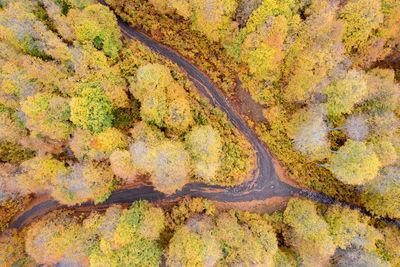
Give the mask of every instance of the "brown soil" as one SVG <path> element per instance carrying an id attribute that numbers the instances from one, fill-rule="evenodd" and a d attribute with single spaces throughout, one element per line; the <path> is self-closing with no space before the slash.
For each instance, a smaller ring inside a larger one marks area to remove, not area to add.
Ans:
<path id="1" fill-rule="evenodd" d="M 263 105 L 255 101 L 251 96 L 250 92 L 241 86 L 240 80 L 237 77 L 236 82 L 237 85 L 235 89 L 235 94 L 230 97 L 233 104 L 238 113 L 256 123 L 265 121 L 263 113 Z"/>
<path id="2" fill-rule="evenodd" d="M 296 181 L 292 179 L 287 176 L 286 171 L 278 159 L 272 153 L 272 161 L 276 172 L 278 176 L 281 181 L 286 183 L 294 187 L 298 188 L 302 188 Z"/>
<path id="3" fill-rule="evenodd" d="M 283 211 L 286 207 L 287 204 L 291 197 L 284 197 L 286 198 L 278 197 L 275 197 L 264 200 L 247 202 L 224 202 L 212 201 L 212 202 L 218 210 L 226 211 L 231 209 L 235 209 L 243 211 L 247 211 L 262 214 L 266 213 L 270 214 L 276 211 Z"/>

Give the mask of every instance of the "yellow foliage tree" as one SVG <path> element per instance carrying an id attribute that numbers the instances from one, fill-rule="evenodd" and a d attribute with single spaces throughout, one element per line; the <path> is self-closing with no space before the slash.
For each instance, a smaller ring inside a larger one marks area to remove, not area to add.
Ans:
<path id="1" fill-rule="evenodd" d="M 188 182 L 189 176 L 188 177 L 189 169 L 189 155 L 184 149 L 183 145 L 177 142 L 169 141 L 164 141 L 158 146 L 153 150 L 154 155 L 152 165 L 152 173 L 151 180 L 155 187 L 157 189 L 164 193 L 171 194 L 180 189 Z"/>
<path id="2" fill-rule="evenodd" d="M 199 231 L 189 229 L 189 226 L 184 225 L 177 229 L 170 241 L 166 257 L 167 257 L 167 266 L 181 266 L 185 267 L 194 266 L 215 266 L 219 259 L 222 258 L 222 252 L 217 241 L 210 231 L 212 229 L 203 229 Z"/>
<path id="3" fill-rule="evenodd" d="M 110 155 L 110 159 L 111 167 L 115 175 L 121 178 L 126 182 L 131 182 L 134 180 L 138 173 L 137 169 L 134 165 L 133 162 L 132 157 L 129 151 L 125 150 L 116 150 Z"/>
<path id="4" fill-rule="evenodd" d="M 341 9 L 339 17 L 344 21 L 345 25 L 345 32 L 343 41 L 347 49 L 350 53 L 357 50 L 365 44 L 374 29 L 377 29 L 383 20 L 383 15 L 381 12 L 381 0 L 352 0 L 347 2 L 345 6 Z"/>
<path id="5" fill-rule="evenodd" d="M 375 243 L 383 238 L 381 234 L 373 227 L 368 224 L 368 218 L 363 218 L 359 211 L 342 207 L 339 205 L 334 205 L 330 206 L 325 216 L 326 220 L 330 228 L 330 232 L 336 243 L 341 249 L 356 248 L 371 251 L 376 249 Z"/>
<path id="6" fill-rule="evenodd" d="M 27 134 L 26 133 L 24 129 L 17 123 L 16 122 L 9 113 L 10 112 L 2 111 L 4 112 L 0 112 L 0 141 L 5 142 L 18 142 L 20 138 Z"/>
<path id="7" fill-rule="evenodd" d="M 64 256 L 73 255 L 73 252 L 76 252 L 76 246 L 79 236 L 79 227 L 77 218 L 67 213 L 61 212 L 51 213 L 51 214 L 30 226 L 26 234 L 26 243 L 25 248 L 27 253 L 38 263 L 52 265 L 57 264 Z"/>
<path id="8" fill-rule="evenodd" d="M 301 260 L 304 266 L 324 266 L 328 261 L 330 257 L 334 254 L 336 247 L 334 240 L 330 235 L 328 224 L 317 214 L 315 204 L 309 200 L 301 200 L 291 199 L 284 213 L 284 223 L 291 227 L 284 232 L 285 241 L 291 246 L 292 246 Z"/>
<path id="9" fill-rule="evenodd" d="M 344 68 L 339 65 L 345 59 L 344 54 L 345 50 L 341 42 L 344 30 L 343 23 L 337 19 L 337 3 L 331 5 L 328 1 L 313 1 L 311 5 L 306 11 L 309 16 L 306 20 L 295 28 L 298 33 L 296 38 L 288 50 L 283 71 L 287 85 L 285 88 L 285 98 L 291 102 L 305 102 L 313 98 L 314 93 L 321 91 L 320 84 L 323 80 L 334 67 Z"/>
<path id="10" fill-rule="evenodd" d="M 250 74 L 254 75 L 257 80 L 265 80 L 273 82 L 280 78 L 280 70 L 284 57 L 283 47 L 288 28 L 287 27 L 287 19 L 282 15 L 277 17 L 273 17 L 265 24 L 263 24 L 257 28 L 257 31 L 248 34 L 242 46 L 242 50 L 241 59 L 248 64 L 249 68 Z"/>
<path id="11" fill-rule="evenodd" d="M 213 129 L 209 124 L 208 126 L 198 126 L 192 129 L 186 139 L 187 144 L 192 157 L 192 161 L 194 171 L 196 175 L 205 180 L 209 181 L 214 178 L 220 166 L 221 154 L 222 145 L 220 136 L 217 130 Z"/>
<path id="12" fill-rule="evenodd" d="M 68 121 L 70 117 L 70 109 L 68 100 L 59 96 L 43 93 L 39 93 L 29 97 L 21 104 L 21 108 L 26 117 L 26 127 L 31 130 L 42 134 L 56 140 L 67 140 L 72 132 L 72 125 Z"/>
<path id="13" fill-rule="evenodd" d="M 148 64 L 138 69 L 135 81 L 131 85 L 130 90 L 134 97 L 141 101 L 141 115 L 144 121 L 161 127 L 166 126 L 172 130 L 182 134 L 193 122 L 190 106 L 187 98 L 187 94 L 184 89 L 173 80 L 169 69 L 165 66 L 158 64 Z"/>
<path id="14" fill-rule="evenodd" d="M 2 234 L 2 238 L 0 241 L 0 248 L 1 246 L 0 254 L 0 264 L 1 266 L 10 267 L 14 265 L 17 261 L 18 260 L 23 257 L 24 251 L 24 241 L 22 236 L 18 233 L 16 229 L 10 229 Z"/>
<path id="15" fill-rule="evenodd" d="M 52 158 L 50 155 L 48 155 L 41 158 L 39 157 L 35 157 L 21 163 L 20 168 L 20 172 L 16 175 L 15 180 L 17 187 L 23 192 L 28 193 L 32 193 L 45 190 L 49 190 L 51 186 L 55 184 L 57 175 L 65 170 L 64 163 Z"/>
<path id="16" fill-rule="evenodd" d="M 97 150 L 103 153 L 107 156 L 110 156 L 113 151 L 119 149 L 123 149 L 127 148 L 128 144 L 128 139 L 126 135 L 125 135 L 119 130 L 115 128 L 109 127 L 104 130 L 96 135 L 92 142 L 92 146 Z"/>
<path id="17" fill-rule="evenodd" d="M 376 177 L 381 166 L 378 156 L 375 153 L 370 145 L 363 142 L 356 142 L 352 140 L 348 140 L 338 151 L 339 152 L 333 154 L 329 160 L 329 168 L 339 180 L 347 184 L 360 185 L 372 180 Z"/>
<path id="18" fill-rule="evenodd" d="M 212 41 L 224 41 L 230 33 L 230 30 L 232 33 L 232 19 L 238 6 L 237 1 L 231 0 L 191 0 L 191 2 L 193 9 L 192 25 L 195 30 L 199 31 Z"/>
<path id="19" fill-rule="evenodd" d="M 110 192 L 113 180 L 113 174 L 109 167 L 103 163 L 84 162 L 74 165 L 70 169 L 58 174 L 54 187 L 51 193 L 52 196 L 63 204 L 71 205 L 78 204 L 91 200 L 97 201 L 99 199 L 106 196 Z"/>

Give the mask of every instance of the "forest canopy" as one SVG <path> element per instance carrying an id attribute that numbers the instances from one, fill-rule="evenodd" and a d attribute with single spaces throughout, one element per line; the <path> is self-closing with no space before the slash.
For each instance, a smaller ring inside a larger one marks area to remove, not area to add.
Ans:
<path id="1" fill-rule="evenodd" d="M 232 127 L 223 114 L 212 107 L 199 97 L 193 86 L 175 65 L 156 55 L 136 42 L 122 42 L 115 14 L 107 7 L 92 1 L 55 1 L 49 0 L 23 1 L 2 1 L 0 12 L 0 88 L 1 144 L 7 152 L 1 155 L 1 162 L 6 168 L 7 176 L 2 176 L 1 190 L 16 195 L 35 193 L 48 193 L 63 204 L 73 205 L 88 201 L 101 202 L 107 199 L 114 190 L 123 185 L 136 183 L 139 176 L 146 175 L 156 189 L 167 194 L 173 193 L 192 181 L 201 181 L 212 184 L 231 185 L 239 183 L 250 175 L 253 152 L 248 142 Z M 203 148 L 197 146 L 195 142 L 205 143 Z"/>
<path id="2" fill-rule="evenodd" d="M 396 226 L 400 213 L 400 0 L 104 0 L 0 0 L 0 234 L 0 266 L 7 266 L 264 266 L 329 266 L 400 266 L 400 231 Z M 127 23 L 135 33 L 146 35 L 180 60 L 179 67 L 126 32 Z M 7 229 L 28 209 L 42 207 L 43 202 L 55 209 L 27 219 L 24 229 Z M 132 188 L 140 192 L 140 198 L 153 198 L 148 191 L 160 201 L 152 203 L 143 200 L 126 203 L 114 195 Z M 180 198 L 189 193 L 194 196 L 205 195 L 222 201 L 256 199 L 245 203 L 213 202 L 202 199 Z M 262 199 L 278 193 L 280 189 L 290 191 L 290 200 Z M 185 72 L 187 64 L 198 70 L 194 75 Z M 201 87 L 216 87 L 214 94 Z M 259 213 L 233 209 L 239 206 Z M 268 182 L 277 179 L 278 188 Z M 310 199 L 298 199 L 297 192 Z M 282 207 L 277 211 L 272 204 L 278 203 Z M 318 199 L 327 204 L 315 203 L 311 199 Z M 259 171 L 268 164 L 268 172 Z"/>

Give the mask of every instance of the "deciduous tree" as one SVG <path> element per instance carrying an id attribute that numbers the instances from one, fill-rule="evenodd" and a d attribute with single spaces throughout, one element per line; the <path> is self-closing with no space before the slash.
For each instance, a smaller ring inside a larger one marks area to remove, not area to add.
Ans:
<path id="1" fill-rule="evenodd" d="M 155 148 L 153 153 L 155 153 L 153 160 L 152 167 L 152 173 L 151 180 L 154 185 L 156 189 L 168 194 L 171 194 L 180 189 L 188 182 L 189 176 L 189 154 L 184 149 L 183 145 L 177 142 L 169 141 L 165 141 Z"/>
<path id="2" fill-rule="evenodd" d="M 17 121 L 12 117 L 16 117 L 7 112 L 8 111 L 4 111 L 0 112 L 0 141 L 5 142 L 14 142 L 14 143 L 18 142 L 20 138 L 26 135 L 25 129 L 22 127 L 21 123 L 17 123 Z"/>
<path id="3" fill-rule="evenodd" d="M 167 265 L 172 267 L 173 266 L 215 266 L 218 261 L 222 256 L 222 251 L 220 248 L 219 244 L 211 232 L 213 225 L 212 221 L 210 222 L 203 218 L 199 218 L 195 221 L 191 220 L 188 221 L 188 225 L 183 225 L 177 229 L 169 243 L 167 254 Z"/>
<path id="4" fill-rule="evenodd" d="M 185 131 L 189 125 L 193 123 L 193 120 L 187 95 L 183 88 L 174 81 L 168 68 L 159 64 L 148 64 L 138 69 L 135 82 L 131 84 L 130 91 L 135 97 L 141 101 L 141 115 L 144 121 L 161 127 L 166 126 L 179 133 L 181 133 Z"/>
<path id="5" fill-rule="evenodd" d="M 15 2 L 7 2 L 4 9 L 0 11 L 1 12 L 0 21 L 0 39 L 6 40 L 19 50 L 31 55 L 46 58 L 50 57 L 64 61 L 69 60 L 71 56 L 68 46 L 53 32 L 48 29 L 44 23 L 37 19 L 33 12 L 35 8 L 35 2 L 27 1 L 21 1 Z"/>
<path id="6" fill-rule="evenodd" d="M 347 2 L 345 6 L 341 9 L 339 17 L 344 21 L 345 25 L 345 32 L 344 36 L 343 41 L 347 49 L 350 53 L 358 49 L 363 46 L 368 39 L 374 29 L 377 29 L 380 24 L 383 20 L 383 16 L 381 12 L 381 1 L 377 0 L 352 0 Z"/>
<path id="7" fill-rule="evenodd" d="M 103 51 L 105 55 L 113 58 L 117 57 L 122 44 L 120 40 L 121 34 L 115 16 L 112 11 L 110 11 L 108 7 L 100 4 L 94 4 L 86 7 L 81 11 L 73 9 L 68 12 L 68 18 L 74 26 L 74 29 L 77 41 L 85 45 L 92 45 L 99 50 Z"/>
<path id="8" fill-rule="evenodd" d="M 368 135 L 369 133 L 368 117 L 364 114 L 360 114 L 354 113 L 356 114 L 352 114 L 346 118 L 346 131 L 347 137 L 355 141 L 364 141 Z"/>
<path id="9" fill-rule="evenodd" d="M 269 18 L 265 23 L 258 27 L 257 31 L 248 34 L 242 46 L 242 53 L 241 57 L 243 61 L 248 63 L 250 74 L 254 75 L 255 78 L 259 80 L 266 80 L 270 82 L 276 81 L 280 76 L 281 66 L 285 55 L 283 50 L 284 46 L 284 42 L 288 29 L 287 20 L 283 15 Z"/>
<path id="10" fill-rule="evenodd" d="M 375 178 L 381 165 L 377 156 L 370 145 L 363 142 L 356 142 L 349 139 L 338 151 L 332 155 L 329 161 L 329 168 L 340 181 L 348 184 L 361 185 Z"/>
<path id="11" fill-rule="evenodd" d="M 34 258 L 37 263 L 42 264 L 47 264 L 51 265 L 56 263 L 69 253 L 75 251 L 74 248 L 78 240 L 79 234 L 79 226 L 77 222 L 77 218 L 68 213 L 62 212 L 55 213 L 52 213 L 33 224 L 29 228 L 26 235 L 26 243 L 25 248 L 27 253 Z"/>
<path id="12" fill-rule="evenodd" d="M 90 131 L 78 128 L 74 131 L 74 132 L 71 139 L 70 140 L 70 147 L 75 156 L 79 161 L 90 160 L 100 160 L 104 159 L 104 154 L 97 150 L 96 151 L 92 145 L 92 142 L 94 138 Z"/>
<path id="13" fill-rule="evenodd" d="M 381 113 L 387 111 L 394 111 L 399 104 L 400 86 L 394 82 L 394 71 L 390 69 L 381 69 L 377 68 L 372 70 L 367 73 L 366 78 L 369 91 L 368 101 L 362 106 L 366 111 L 374 113 Z"/>
<path id="14" fill-rule="evenodd" d="M 307 110 L 301 110 L 294 114 L 287 128 L 288 135 L 293 139 L 294 148 L 298 151 L 310 157 L 311 160 L 322 159 L 328 156 L 329 149 L 328 130 L 327 124 L 325 121 L 325 109 L 320 107 L 312 107 Z"/>
<path id="15" fill-rule="evenodd" d="M 388 216 L 394 218 L 400 218 L 400 166 L 396 165 L 392 165 L 384 168 L 379 174 L 376 179 L 373 180 L 364 187 L 363 203 L 368 210 L 375 214 L 382 216 Z"/>
<path id="16" fill-rule="evenodd" d="M 291 199 L 284 213 L 284 222 L 290 227 L 284 232 L 284 236 L 287 243 L 293 247 L 304 266 L 322 266 L 326 265 L 330 257 L 334 254 L 336 247 L 335 243 L 329 232 L 329 226 L 317 213 L 314 203 L 309 200 L 301 200 Z"/>
<path id="17" fill-rule="evenodd" d="M 3 266 L 7 266 L 5 267 L 11 266 L 16 262 L 23 257 L 24 253 L 24 238 L 18 233 L 16 229 L 10 229 L 2 234 L 2 239 L 0 242 L 0 247 L 2 248 L 0 251 L 0 264 Z"/>
<path id="18" fill-rule="evenodd" d="M 45 190 L 49 190 L 53 184 L 55 184 L 57 175 L 61 172 L 65 171 L 64 163 L 52 158 L 50 155 L 48 155 L 41 158 L 39 157 L 35 157 L 21 163 L 20 167 L 20 171 L 16 174 L 15 180 L 17 187 L 23 192 L 28 193 L 32 193 Z"/>
<path id="19" fill-rule="evenodd" d="M 341 42 L 344 30 L 343 23 L 337 19 L 337 11 L 338 7 L 337 3 L 328 3 L 328 1 L 312 1 L 305 13 L 309 15 L 304 22 L 299 21 L 293 21 L 292 25 L 296 25 L 294 30 L 299 33 L 293 44 L 289 47 L 285 61 L 285 65 L 283 69 L 284 79 L 287 86 L 285 86 L 285 100 L 292 102 L 298 102 L 303 103 L 313 99 L 316 93 L 321 93 L 326 80 L 331 74 L 330 72 L 336 68 L 341 67 L 341 63 L 345 61 L 345 50 Z M 345 63 L 342 67 L 346 67 Z"/>
<path id="20" fill-rule="evenodd" d="M 355 70 L 350 70 L 344 78 L 338 80 L 333 82 L 323 92 L 328 95 L 328 100 L 325 104 L 327 111 L 328 115 L 333 117 L 343 114 L 350 113 L 353 108 L 355 104 L 362 102 L 367 97 L 368 93 L 368 88 L 363 73 Z"/>
<path id="21" fill-rule="evenodd" d="M 192 25 L 195 30 L 199 31 L 212 41 L 221 41 L 225 40 L 232 30 L 232 19 L 234 16 L 237 6 L 237 2 L 232 0 L 191 0 L 191 2 L 193 9 Z"/>
<path id="22" fill-rule="evenodd" d="M 25 115 L 26 123 L 26 127 L 31 130 L 57 140 L 67 140 L 72 132 L 72 126 L 69 121 L 70 115 L 70 108 L 68 100 L 59 96 L 43 93 L 39 93 L 29 97 L 21 104 L 21 108 Z"/>
<path id="23" fill-rule="evenodd" d="M 130 209 L 120 212 L 117 208 L 111 212 L 107 211 L 106 217 L 112 219 L 111 223 L 112 227 L 106 231 L 101 233 L 100 247 L 91 251 L 89 259 L 92 266 L 104 266 L 104 264 L 111 266 L 157 266 L 161 263 L 162 249 L 159 242 L 160 234 L 164 227 L 164 215 L 162 209 L 153 207 L 145 201 L 139 201 L 133 203 Z M 109 225 L 106 219 L 102 225 Z"/>
<path id="24" fill-rule="evenodd" d="M 344 249 L 349 249 L 354 248 L 372 251 L 376 249 L 375 245 L 377 241 L 382 239 L 382 235 L 373 227 L 368 224 L 368 218 L 363 218 L 359 211 L 338 205 L 334 205 L 329 207 L 325 217 L 330 229 L 331 234 L 339 248 Z"/>
<path id="25" fill-rule="evenodd" d="M 138 173 L 137 169 L 133 163 L 132 157 L 129 151 L 125 150 L 116 150 L 110 155 L 110 159 L 111 167 L 115 175 L 121 178 L 126 182 L 131 182 L 134 180 Z"/>
<path id="26" fill-rule="evenodd" d="M 127 148 L 128 144 L 128 139 L 126 135 L 125 135 L 119 130 L 115 128 L 110 127 L 105 129 L 101 132 L 97 134 L 96 135 L 92 142 L 91 142 L 93 147 L 97 150 L 103 153 L 107 156 L 110 156 L 113 151 L 119 149 L 123 149 Z"/>
<path id="27" fill-rule="evenodd" d="M 378 254 L 374 252 L 370 252 L 358 249 L 350 249 L 346 250 L 338 249 L 334 256 L 332 257 L 332 261 L 334 266 L 343 267 L 369 266 L 384 267 L 391 267 L 390 263 L 380 258 Z"/>
<path id="28" fill-rule="evenodd" d="M 62 203 L 70 205 L 82 203 L 89 200 L 93 200 L 95 201 L 105 196 L 110 192 L 113 180 L 113 174 L 109 167 L 102 163 L 85 162 L 73 165 L 70 169 L 64 171 L 58 174 L 56 180 L 52 193 L 53 197 Z"/>
<path id="29" fill-rule="evenodd" d="M 220 166 L 221 151 L 222 147 L 221 140 L 220 136 L 217 130 L 213 129 L 209 124 L 208 126 L 198 126 L 192 129 L 186 139 L 187 144 L 192 157 L 193 162 L 193 166 L 195 174 L 201 178 L 206 180 L 210 180 L 214 177 Z"/>
<path id="30" fill-rule="evenodd" d="M 236 264 L 247 266 L 248 265 L 275 266 L 274 265 L 273 257 L 276 251 L 276 240 L 272 238 L 265 239 L 266 235 L 269 237 L 271 229 L 269 225 L 263 225 L 261 221 L 260 223 L 255 222 L 249 225 L 240 225 L 235 217 L 225 213 L 218 216 L 217 221 L 217 226 L 215 230 L 217 240 L 224 246 L 224 250 L 226 255 L 221 263 L 229 266 Z"/>
<path id="31" fill-rule="evenodd" d="M 78 96 L 72 98 L 70 102 L 71 112 L 71 121 L 79 127 L 83 129 L 86 129 L 92 132 L 101 132 L 103 128 L 110 127 L 112 123 L 113 117 L 112 112 L 111 103 L 108 97 L 104 94 L 102 89 L 95 84 L 85 84 L 79 91 Z"/>

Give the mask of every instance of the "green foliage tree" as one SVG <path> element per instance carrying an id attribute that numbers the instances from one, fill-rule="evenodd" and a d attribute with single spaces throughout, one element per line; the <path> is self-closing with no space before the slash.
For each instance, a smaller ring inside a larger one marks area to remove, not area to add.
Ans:
<path id="1" fill-rule="evenodd" d="M 100 4 L 94 4 L 86 7 L 81 11 L 73 9 L 68 12 L 68 19 L 72 21 L 77 41 L 85 45 L 92 45 L 99 50 L 103 51 L 105 55 L 114 58 L 118 57 L 118 53 L 122 46 L 120 39 L 121 37 L 121 33 L 118 27 L 117 21 L 112 11 L 110 11 L 108 7 Z"/>
<path id="2" fill-rule="evenodd" d="M 56 34 L 48 29 L 44 23 L 37 19 L 34 12 L 36 6 L 34 1 L 12 1 L 6 3 L 4 9 L 0 11 L 1 12 L 0 21 L 0 39 L 5 40 L 15 47 L 17 49 L 31 55 L 46 58 L 52 57 L 64 61 L 69 60 L 71 57 L 68 47 Z"/>
<path id="3" fill-rule="evenodd" d="M 70 7 L 66 2 L 57 3 L 57 2 L 50 0 L 40 0 L 40 2 L 43 6 L 45 8 L 45 12 L 49 19 L 57 30 L 58 33 L 66 40 L 71 41 L 74 39 L 74 35 L 73 30 L 70 24 L 68 23 L 67 18 L 65 15 Z"/>
<path id="4" fill-rule="evenodd" d="M 92 4 L 94 4 L 94 1 L 92 0 L 66 0 L 65 2 L 70 6 L 73 8 L 76 8 L 81 10 Z"/>
<path id="5" fill-rule="evenodd" d="M 399 229 L 395 226 L 387 226 L 384 228 L 380 229 L 380 230 L 384 237 L 382 244 L 382 247 L 385 258 L 387 260 L 390 262 L 392 266 L 397 266 L 400 262 L 400 248 L 398 245 L 400 241 L 400 233 Z"/>
<path id="6" fill-rule="evenodd" d="M 195 174 L 201 178 L 206 180 L 210 180 L 214 177 L 220 166 L 221 151 L 222 147 L 221 140 L 220 136 L 217 130 L 214 129 L 209 125 L 205 126 L 200 126 L 193 128 L 187 137 L 186 140 L 193 162 L 193 166 Z"/>
<path id="7" fill-rule="evenodd" d="M 90 260 L 90 266 L 97 267 L 108 266 L 112 267 L 127 266 L 147 266 L 156 267 L 160 265 L 161 261 L 162 252 L 162 248 L 160 244 L 156 242 L 151 240 L 141 239 L 135 239 L 134 242 L 128 244 L 119 249 L 112 251 L 108 253 L 104 253 L 99 250 L 94 249 L 92 253 L 89 258 Z"/>
<path id="8" fill-rule="evenodd" d="M 322 266 L 327 263 L 330 257 L 334 254 L 336 247 L 334 240 L 330 235 L 328 225 L 317 213 L 315 204 L 309 200 L 301 200 L 291 199 L 284 213 L 284 222 L 290 227 L 284 232 L 284 236 L 287 243 L 293 247 L 304 266 Z"/>
<path id="9" fill-rule="evenodd" d="M 106 227 L 107 231 L 102 231 L 101 234 L 100 246 L 92 251 L 89 257 L 91 266 L 104 266 L 104 264 L 111 266 L 157 266 L 161 263 L 162 249 L 159 242 L 160 234 L 164 227 L 164 215 L 161 209 L 153 207 L 146 202 L 141 201 L 134 202 L 129 210 L 125 210 L 121 212 L 117 209 L 107 212 L 105 220 L 100 229 Z M 109 227 L 111 222 L 111 228 Z"/>
<path id="10" fill-rule="evenodd" d="M 72 98 L 70 102 L 71 114 L 71 120 L 74 124 L 83 129 L 86 129 L 92 132 L 101 132 L 103 128 L 110 127 L 112 123 L 113 117 L 111 103 L 108 97 L 103 93 L 102 89 L 95 84 L 87 84 L 82 86 L 78 95 L 78 96 Z"/>
<path id="11" fill-rule="evenodd" d="M 375 178 L 381 165 L 377 156 L 370 145 L 363 142 L 356 142 L 349 139 L 343 146 L 339 148 L 338 152 L 333 154 L 329 160 L 329 168 L 340 181 L 348 184 L 361 185 Z"/>

